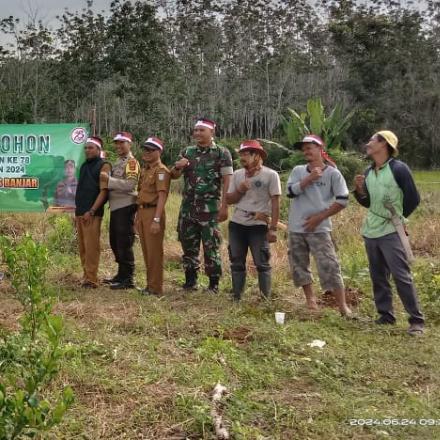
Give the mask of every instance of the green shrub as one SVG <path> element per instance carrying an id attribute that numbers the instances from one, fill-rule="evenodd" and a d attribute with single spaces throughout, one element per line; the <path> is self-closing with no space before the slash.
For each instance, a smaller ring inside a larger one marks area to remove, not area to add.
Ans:
<path id="1" fill-rule="evenodd" d="M 16 244 L 3 237 L 0 243 L 3 257 L 7 266 L 16 297 L 23 306 L 24 314 L 20 320 L 21 330 L 17 333 L 2 332 L 1 337 L 3 341 L 0 350 L 0 438 L 6 440 L 24 437 L 34 437 L 39 433 L 47 431 L 60 422 L 64 414 L 73 401 L 73 391 L 68 386 L 60 394 L 50 389 L 51 382 L 57 374 L 64 352 L 60 342 L 63 332 L 63 321 L 61 317 L 52 314 L 52 297 L 45 283 L 45 275 L 49 262 L 47 248 L 33 241 L 31 237 L 26 235 Z"/>
<path id="2" fill-rule="evenodd" d="M 352 188 L 355 175 L 363 173 L 368 164 L 365 160 L 360 157 L 358 153 L 352 152 L 347 152 L 339 150 L 334 150 L 329 154 L 336 163 L 338 168 L 344 177 L 346 181 L 349 188 Z"/>
<path id="3" fill-rule="evenodd" d="M 61 252 L 71 254 L 77 253 L 77 248 L 76 231 L 72 217 L 66 214 L 62 215 L 57 214 L 49 217 L 48 221 L 52 225 L 53 229 L 49 232 L 47 241 L 49 250 L 52 253 Z"/>

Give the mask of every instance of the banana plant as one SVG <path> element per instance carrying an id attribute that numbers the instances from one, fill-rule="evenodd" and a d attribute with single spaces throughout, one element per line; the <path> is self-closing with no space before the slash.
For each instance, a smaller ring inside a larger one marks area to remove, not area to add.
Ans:
<path id="1" fill-rule="evenodd" d="M 283 129 L 289 145 L 291 146 L 302 139 L 305 135 L 311 133 L 319 135 L 325 142 L 328 149 L 336 149 L 340 148 L 343 137 L 349 128 L 357 110 L 353 110 L 344 115 L 344 110 L 341 104 L 336 104 L 328 116 L 326 116 L 322 102 L 320 98 L 307 100 L 306 112 L 300 113 L 288 107 L 288 116 L 282 120 Z"/>

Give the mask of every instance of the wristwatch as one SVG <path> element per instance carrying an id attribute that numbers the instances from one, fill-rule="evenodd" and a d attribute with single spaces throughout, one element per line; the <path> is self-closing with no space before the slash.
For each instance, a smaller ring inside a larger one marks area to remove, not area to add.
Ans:
<path id="1" fill-rule="evenodd" d="M 90 209 L 89 212 L 90 215 L 93 216 L 95 215 L 95 210 L 94 209 Z"/>
<path id="2" fill-rule="evenodd" d="M 154 217 L 153 220 L 153 222 L 158 223 L 160 223 L 160 217 Z"/>

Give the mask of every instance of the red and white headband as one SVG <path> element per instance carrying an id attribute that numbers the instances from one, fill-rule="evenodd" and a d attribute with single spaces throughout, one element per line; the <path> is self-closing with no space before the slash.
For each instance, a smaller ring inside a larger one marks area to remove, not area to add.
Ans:
<path id="1" fill-rule="evenodd" d="M 200 120 L 196 122 L 195 127 L 205 127 L 214 130 L 215 128 L 215 123 L 203 120 Z"/>
<path id="2" fill-rule="evenodd" d="M 116 141 L 122 141 L 133 142 L 131 141 L 133 140 L 128 137 L 123 135 L 123 134 L 120 133 L 116 134 L 116 135 L 113 140 Z"/>
<path id="3" fill-rule="evenodd" d="M 305 136 L 302 141 L 302 143 L 314 143 L 322 147 L 324 147 L 324 143 L 323 142 L 319 137 L 315 136 Z"/>
<path id="4" fill-rule="evenodd" d="M 92 138 L 87 138 L 86 143 L 87 145 L 87 143 L 91 143 L 97 146 L 101 149 L 102 148 L 102 144 L 98 141 Z"/>
<path id="5" fill-rule="evenodd" d="M 149 144 L 151 144 L 157 147 L 162 151 L 163 150 L 163 146 L 155 139 L 151 137 L 146 140 L 144 145 Z"/>

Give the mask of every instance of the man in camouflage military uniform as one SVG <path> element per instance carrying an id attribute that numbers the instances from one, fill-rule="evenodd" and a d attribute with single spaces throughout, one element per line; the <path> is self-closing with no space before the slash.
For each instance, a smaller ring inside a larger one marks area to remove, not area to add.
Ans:
<path id="1" fill-rule="evenodd" d="M 168 169 L 161 161 L 161 156 L 163 149 L 163 143 L 158 137 L 149 137 L 143 145 L 143 152 L 142 159 L 145 163 L 145 168 L 143 168 L 139 182 L 137 203 L 138 209 L 136 216 L 136 223 L 145 263 L 147 275 L 147 287 L 141 290 L 141 294 L 152 295 L 161 295 L 163 291 L 163 242 L 165 230 L 165 205 L 169 191 L 170 181 L 170 174 Z"/>
<path id="2" fill-rule="evenodd" d="M 134 240 L 134 219 L 137 207 L 136 203 L 137 195 L 137 188 L 140 171 L 140 167 L 138 162 L 131 153 L 132 135 L 127 132 L 118 132 L 114 138 L 115 148 L 119 157 L 113 167 L 111 176 L 107 173 L 101 171 L 101 177 L 108 181 L 110 214 L 110 244 L 116 260 L 118 264 L 118 273 L 112 278 L 103 280 L 106 283 L 111 284 L 110 289 L 126 289 L 134 287 L 134 267 L 135 269 L 133 248 Z"/>
<path id="3" fill-rule="evenodd" d="M 182 150 L 178 160 L 170 171 L 172 179 L 178 178 L 183 174 L 184 180 L 183 198 L 179 215 L 178 226 L 178 235 L 183 251 L 183 262 L 186 280 L 183 289 L 190 290 L 197 288 L 197 276 L 200 265 L 199 255 L 200 249 L 200 240 L 203 244 L 205 267 L 205 271 L 210 280 L 208 291 L 214 293 L 218 292 L 218 286 L 221 273 L 221 260 L 219 250 L 221 238 L 218 223 L 226 220 L 228 215 L 227 206 L 225 199 L 232 171 L 232 159 L 228 150 L 215 144 L 213 140 L 215 128 L 215 123 L 207 119 L 201 119 L 196 122 L 193 134 L 196 144 Z"/>

